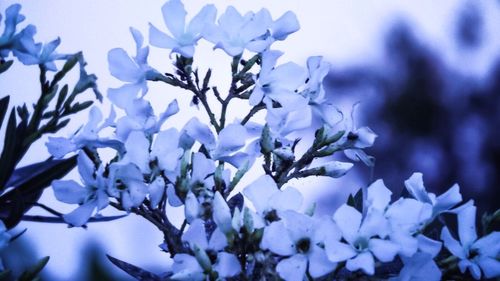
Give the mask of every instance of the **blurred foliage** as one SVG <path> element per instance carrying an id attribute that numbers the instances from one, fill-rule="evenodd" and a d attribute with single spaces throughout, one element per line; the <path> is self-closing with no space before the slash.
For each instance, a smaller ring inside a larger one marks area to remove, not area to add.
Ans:
<path id="1" fill-rule="evenodd" d="M 415 37 L 410 27 L 404 21 L 394 25 L 386 39 L 386 55 L 382 69 L 372 65 L 355 66 L 332 71 L 326 80 L 327 90 L 335 100 L 343 99 L 353 101 L 360 100 L 362 108 L 357 111 L 361 123 L 369 125 L 379 136 L 374 147 L 367 151 L 377 158 L 377 164 L 373 173 L 374 178 L 382 178 L 397 195 L 403 190 L 402 182 L 415 171 L 422 171 L 429 189 L 439 194 L 456 182 L 460 184 L 465 198 L 475 198 L 480 213 L 497 210 L 498 206 L 496 199 L 500 196 L 500 148 L 498 124 L 500 124 L 500 62 L 499 58 L 486 76 L 478 78 L 459 72 L 440 58 L 439 53 Z M 483 22 L 481 12 L 472 2 L 468 2 L 458 14 L 455 36 L 457 49 L 477 50 L 481 47 L 483 35 Z M 364 178 L 368 178 L 370 171 L 365 171 Z"/>

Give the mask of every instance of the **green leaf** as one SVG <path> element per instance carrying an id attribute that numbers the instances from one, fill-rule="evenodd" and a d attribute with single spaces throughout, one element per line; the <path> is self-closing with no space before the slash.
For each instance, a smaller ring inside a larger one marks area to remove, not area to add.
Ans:
<path id="1" fill-rule="evenodd" d="M 155 274 L 145 270 L 139 267 L 123 261 L 113 257 L 109 255 L 106 255 L 107 257 L 113 264 L 127 273 L 138 280 L 143 281 L 159 281 L 163 279 L 161 278 Z"/>
<path id="2" fill-rule="evenodd" d="M 10 68 L 13 63 L 13 60 L 9 60 L 11 61 L 6 61 L 2 63 L 0 63 L 0 74 L 6 71 Z"/>
<path id="3" fill-rule="evenodd" d="M 0 100 L 0 127 L 1 129 L 4 119 L 5 115 L 7 111 L 10 98 L 10 96 L 6 96 L 1 99 Z"/>
<path id="4" fill-rule="evenodd" d="M 22 273 L 18 280 L 21 281 L 30 281 L 35 280 L 35 279 L 48 262 L 50 257 L 46 256 L 47 257 L 42 258 L 38 263 L 29 269 Z"/>
<path id="5" fill-rule="evenodd" d="M 63 103 L 67 96 L 68 92 L 68 86 L 69 85 L 65 84 L 59 93 L 59 94 L 56 105 L 56 110 L 59 110 L 61 107 Z"/>
<path id="6" fill-rule="evenodd" d="M 76 102 L 71 108 L 69 113 L 71 113 L 73 114 L 78 112 L 87 108 L 93 104 L 93 101 L 86 101 L 82 103 Z"/>
<path id="7" fill-rule="evenodd" d="M 21 219 L 21 220 L 26 221 L 36 222 L 51 223 L 59 223 L 68 224 L 64 219 L 63 217 L 51 216 L 27 215 L 23 215 Z M 102 222 L 106 222 L 120 219 L 128 216 L 128 214 L 124 214 L 126 215 L 106 216 L 92 217 L 88 219 L 87 223 Z M 86 228 L 86 225 L 84 225 L 83 228 Z"/>
<path id="8" fill-rule="evenodd" d="M 362 188 L 360 188 L 354 195 L 353 197 L 353 194 L 350 194 L 347 201 L 347 205 L 348 205 L 356 209 L 360 212 L 364 211 L 363 210 L 363 201 Z"/>
<path id="9" fill-rule="evenodd" d="M 268 125 L 266 124 L 263 129 L 261 139 L 260 141 L 261 151 L 263 154 L 267 154 L 273 151 L 275 147 L 274 144 L 272 136 Z"/>
<path id="10" fill-rule="evenodd" d="M 0 173 L 0 190 L 3 190 L 5 188 L 5 184 L 13 171 L 16 164 L 16 156 L 18 149 L 19 143 L 22 139 L 18 139 L 16 114 L 15 109 L 12 109 L 7 125 L 7 128 L 5 134 L 5 138 L 3 150 L 0 159 L 1 166 Z"/>
<path id="11" fill-rule="evenodd" d="M 202 90 L 204 90 L 208 88 L 209 81 L 211 77 L 211 72 L 212 72 L 210 68 L 207 71 L 203 81 Z"/>
<path id="12" fill-rule="evenodd" d="M 237 208 L 241 210 L 243 207 L 244 202 L 244 198 L 242 194 L 240 193 L 238 193 L 232 197 L 231 198 L 227 203 L 231 211 L 231 213 L 234 213 L 235 208 Z"/>
<path id="13" fill-rule="evenodd" d="M 54 78 L 52 81 L 51 85 L 53 86 L 58 83 L 61 79 L 63 79 L 66 74 L 74 67 L 79 60 L 79 56 L 81 56 L 81 53 L 77 53 L 77 54 L 72 55 L 66 62 L 61 70 L 55 74 Z"/>
<path id="14" fill-rule="evenodd" d="M 77 156 L 61 160 L 57 160 L 49 159 L 43 162 L 27 166 L 14 171 L 10 186 L 14 188 L 0 197 L 0 215 L 7 227 L 9 229 L 18 224 L 24 214 L 32 207 L 34 202 L 38 201 L 44 189 L 49 186 L 53 180 L 62 178 L 77 165 Z"/>
<path id="15" fill-rule="evenodd" d="M 9 243 L 11 243 L 18 239 L 21 236 L 27 231 L 27 228 L 26 228 L 19 233 L 15 235 L 10 238 Z"/>
<path id="16" fill-rule="evenodd" d="M 230 183 L 230 185 L 227 191 L 227 194 L 229 194 L 235 187 L 239 182 L 244 175 L 245 175 L 249 168 L 249 164 L 247 160 L 241 167 L 240 167 L 233 178 Z"/>

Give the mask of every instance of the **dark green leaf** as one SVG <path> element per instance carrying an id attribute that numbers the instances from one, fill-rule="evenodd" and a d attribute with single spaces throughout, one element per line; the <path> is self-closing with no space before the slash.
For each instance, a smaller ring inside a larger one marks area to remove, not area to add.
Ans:
<path id="1" fill-rule="evenodd" d="M 75 66 L 79 59 L 79 57 L 81 54 L 82 53 L 78 53 L 76 54 L 71 56 L 66 62 L 61 70 L 55 74 L 54 78 L 52 81 L 52 86 L 54 86 L 56 84 Z"/>
<path id="2" fill-rule="evenodd" d="M 3 190 L 5 188 L 5 184 L 10 176 L 10 175 L 14 169 L 16 162 L 15 156 L 17 152 L 18 148 L 18 144 L 21 140 L 16 138 L 18 136 L 16 127 L 17 123 L 15 109 L 12 109 L 8 122 L 7 127 L 5 134 L 5 138 L 3 150 L 0 159 L 1 166 L 0 173 L 0 190 Z"/>
<path id="3" fill-rule="evenodd" d="M 59 110 L 61 107 L 63 103 L 67 96 L 68 92 L 68 86 L 67 84 L 63 86 L 63 87 L 59 93 L 59 94 L 56 105 L 56 110 Z"/>
<path id="4" fill-rule="evenodd" d="M 210 67 L 207 71 L 203 81 L 202 90 L 203 90 L 207 89 L 211 76 L 211 71 Z"/>
<path id="5" fill-rule="evenodd" d="M 93 104 L 93 101 L 86 101 L 82 103 L 80 103 L 78 102 L 73 105 L 70 110 L 70 113 L 76 113 L 87 108 Z"/>
<path id="6" fill-rule="evenodd" d="M 232 213 L 233 213 L 235 208 L 237 207 L 241 210 L 243 206 L 244 200 L 244 198 L 242 194 L 240 193 L 238 193 L 232 197 L 231 198 L 228 202 L 228 205 Z"/>
<path id="7" fill-rule="evenodd" d="M 62 178 L 65 175 L 75 167 L 77 162 L 76 159 L 77 155 L 67 159 L 59 160 L 55 160 L 49 159 L 45 162 L 47 166 L 40 165 L 40 163 L 21 168 L 23 171 L 17 174 L 22 175 L 30 171 L 34 171 L 32 175 L 21 179 L 18 177 L 13 178 L 12 182 L 17 184 L 12 186 L 14 188 L 0 197 L 0 217 L 9 229 L 15 226 L 21 219 L 24 213 L 28 211 L 39 198 L 46 187 L 50 185 L 53 180 Z"/>
<path id="8" fill-rule="evenodd" d="M 10 238 L 9 243 L 11 243 L 15 241 L 16 240 L 27 231 L 27 228 L 26 228 L 19 233 Z"/>
<path id="9" fill-rule="evenodd" d="M 49 93 L 44 93 L 42 98 L 41 103 L 40 105 L 42 109 L 48 108 L 47 107 L 48 105 L 56 95 L 59 87 L 56 84 Z"/>
<path id="10" fill-rule="evenodd" d="M 55 160 L 49 158 L 47 160 L 19 168 L 14 171 L 8 181 L 7 186 L 19 186 L 23 185 L 32 178 L 37 177 L 49 170 L 55 167 L 65 160 Z"/>
<path id="11" fill-rule="evenodd" d="M 24 215 L 21 219 L 21 220 L 26 221 L 36 222 L 51 223 L 60 223 L 67 224 L 67 223 L 62 217 L 52 216 L 27 215 Z M 110 216 L 92 217 L 88 219 L 87 223 L 100 222 L 104 222 L 116 220 L 117 220 L 125 217 L 129 215 L 119 215 L 115 216 Z"/>
<path id="12" fill-rule="evenodd" d="M 29 114 L 28 109 L 26 105 L 27 104 L 23 104 L 23 106 L 20 106 L 16 107 L 16 110 L 18 115 L 21 120 L 26 120 L 26 122 L 27 122 L 29 118 Z"/>
<path id="13" fill-rule="evenodd" d="M 161 278 L 155 274 L 145 270 L 139 267 L 126 262 L 120 260 L 109 255 L 107 255 L 108 258 L 113 264 L 127 273 L 138 280 L 143 281 L 158 281 L 163 279 Z"/>
<path id="14" fill-rule="evenodd" d="M 13 60 L 9 60 L 11 61 L 6 61 L 2 63 L 0 63 L 0 74 L 8 70 L 13 63 Z"/>
<path id="15" fill-rule="evenodd" d="M 54 133 L 55 133 L 66 126 L 70 121 L 70 119 L 66 119 L 62 121 L 53 128 L 52 128 L 47 132 Z"/>
<path id="16" fill-rule="evenodd" d="M 5 115 L 7 111 L 10 98 L 10 96 L 6 96 L 1 99 L 0 100 L 0 129 L 2 126 Z"/>
<path id="17" fill-rule="evenodd" d="M 347 205 L 348 205 L 356 209 L 360 212 L 364 211 L 363 210 L 363 201 L 362 188 L 360 188 L 354 195 L 350 194 L 347 201 Z"/>
<path id="18" fill-rule="evenodd" d="M 21 281 L 31 281 L 35 279 L 48 262 L 49 261 L 49 257 L 47 256 L 43 258 L 38 262 L 38 263 L 29 269 L 22 273 L 18 280 Z"/>
<path id="19" fill-rule="evenodd" d="M 53 118 L 55 114 L 55 111 L 48 111 L 44 113 L 41 118 L 44 119 L 46 119 Z"/>

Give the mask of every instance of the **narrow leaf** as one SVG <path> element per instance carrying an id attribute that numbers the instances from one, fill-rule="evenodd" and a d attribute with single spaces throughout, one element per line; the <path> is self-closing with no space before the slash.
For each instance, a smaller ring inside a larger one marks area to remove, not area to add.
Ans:
<path id="1" fill-rule="evenodd" d="M 0 129 L 2 126 L 5 115 L 7 111 L 10 98 L 10 96 L 6 96 L 1 99 L 0 100 Z"/>
<path id="2" fill-rule="evenodd" d="M 0 74 L 6 71 L 10 68 L 13 63 L 13 60 L 9 60 L 11 61 L 6 61 L 2 63 L 0 63 Z"/>
<path id="3" fill-rule="evenodd" d="M 17 123 L 15 109 L 12 109 L 8 122 L 7 127 L 5 134 L 5 138 L 4 145 L 2 153 L 0 157 L 0 162 L 2 166 L 2 169 L 0 169 L 0 191 L 5 188 L 5 184 L 13 170 L 16 164 L 15 154 L 17 153 L 18 143 L 20 140 L 17 139 L 16 127 Z"/>
<path id="4" fill-rule="evenodd" d="M 38 262 L 38 263 L 29 269 L 22 273 L 18 280 L 21 281 L 31 281 L 37 277 L 38 275 L 48 262 L 49 261 L 49 257 L 47 256 L 43 258 Z"/>
<path id="5" fill-rule="evenodd" d="M 44 189 L 49 186 L 53 180 L 62 178 L 64 176 L 76 166 L 76 155 L 67 159 L 61 160 L 47 160 L 47 163 L 50 163 L 46 169 L 42 168 L 31 176 L 21 180 L 16 177 L 11 181 L 18 184 L 11 190 L 0 197 L 0 218 L 3 219 L 8 229 L 13 227 L 18 224 L 24 214 L 32 207 L 34 202 L 38 201 Z M 28 171 L 27 168 L 24 172 Z"/>
<path id="6" fill-rule="evenodd" d="M 127 273 L 138 280 L 143 281 L 158 281 L 163 279 L 158 276 L 139 267 L 123 261 L 113 257 L 109 255 L 107 255 L 108 258 L 113 264 Z"/>

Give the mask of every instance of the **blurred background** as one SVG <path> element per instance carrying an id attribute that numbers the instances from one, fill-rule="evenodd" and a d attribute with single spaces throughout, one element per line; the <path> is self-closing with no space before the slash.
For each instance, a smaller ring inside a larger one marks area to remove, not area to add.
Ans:
<path id="1" fill-rule="evenodd" d="M 381 177 L 397 197 L 404 188 L 403 182 L 414 172 L 422 172 L 427 189 L 439 194 L 455 183 L 459 183 L 465 200 L 474 199 L 478 206 L 478 214 L 498 209 L 500 178 L 500 1 L 447 0 L 439 1 L 366 1 L 316 0 L 310 1 L 290 0 L 228 1 L 213 1 L 221 14 L 227 5 L 233 5 L 241 12 L 267 7 L 275 19 L 289 9 L 295 12 L 301 24 L 301 30 L 273 47 L 286 52 L 279 62 L 293 61 L 304 66 L 308 56 L 321 54 L 333 67 L 324 82 L 328 96 L 349 117 L 354 105 L 356 126 L 369 126 L 378 136 L 374 146 L 366 151 L 377 159 L 373 170 L 359 163 L 346 177 L 339 180 L 316 178 L 292 183 L 304 192 L 308 202 L 317 201 L 319 214 L 331 214 L 353 191 Z M 69 229 L 63 225 L 22 222 L 13 232 L 19 232 L 26 228 L 27 232 L 12 244 L 3 255 L 6 266 L 15 270 L 35 262 L 39 258 L 50 254 L 51 260 L 44 271 L 43 280 L 127 280 L 127 276 L 107 261 L 106 253 L 157 273 L 163 272 L 170 262 L 167 255 L 158 250 L 162 237 L 153 227 L 139 218 L 132 215 L 124 219 L 104 224 L 90 224 L 88 229 Z M 59 53 L 72 53 L 82 49 L 88 63 L 88 71 L 97 74 L 101 91 L 121 84 L 108 73 L 106 55 L 111 48 L 120 47 L 132 52 L 135 48 L 127 27 L 134 26 L 146 35 L 148 21 L 165 30 L 160 11 L 163 1 L 93 1 L 33 0 L 19 1 L 1 0 L 0 5 L 1 14 L 12 3 L 21 2 L 27 23 L 35 24 L 39 30 L 35 40 L 46 42 L 60 36 L 62 40 Z M 37 70 L 16 63 L 11 70 L 0 76 L 0 96 L 11 95 L 13 105 L 33 102 L 38 94 Z M 180 100 L 181 112 L 173 124 L 180 128 L 193 114 L 204 115 L 189 107 L 190 98 L 168 89 L 152 86 L 148 96 L 156 104 L 165 104 L 176 97 Z M 214 83 L 226 83 L 228 61 L 222 53 L 202 45 L 197 57 L 210 59 L 200 63 L 200 67 L 220 67 L 220 74 L 215 74 Z M 164 71 L 169 71 L 168 51 L 152 48 L 150 64 Z M 25 159 L 24 164 L 40 161 L 48 157 L 43 140 Z M 63 212 L 69 212 L 74 207 L 56 203 L 49 187 L 43 197 L 45 203 Z M 185 3 L 189 18 L 199 11 L 206 1 L 190 0 Z M 88 119 L 85 113 L 74 119 L 61 135 L 70 134 Z M 104 111 L 109 110 L 109 102 L 100 106 Z M 226 64 L 219 66 L 213 63 L 221 61 Z M 79 178 L 73 172 L 68 178 Z"/>

